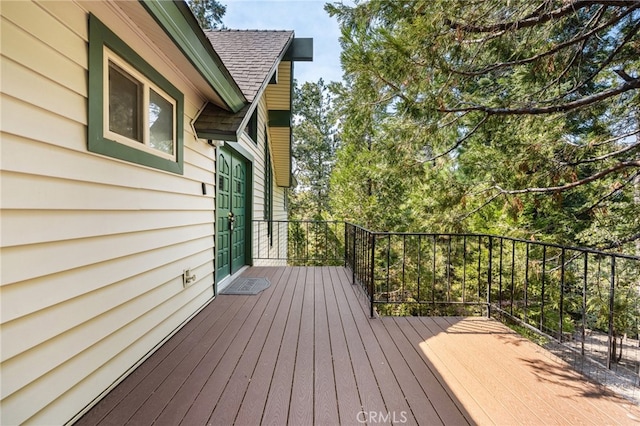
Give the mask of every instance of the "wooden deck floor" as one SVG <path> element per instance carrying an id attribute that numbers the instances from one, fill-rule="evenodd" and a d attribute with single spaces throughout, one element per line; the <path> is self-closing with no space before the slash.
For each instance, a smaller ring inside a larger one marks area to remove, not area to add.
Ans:
<path id="1" fill-rule="evenodd" d="M 586 382 L 576 373 L 496 321 L 483 318 L 392 318 L 370 319 L 363 308 L 358 289 L 350 284 L 346 269 L 331 267 L 255 268 L 246 271 L 245 275 L 267 277 L 273 285 L 256 296 L 220 295 L 80 420 L 79 425 L 179 425 L 259 425 L 415 424 L 426 425 L 502 424 L 511 425 L 538 424 L 590 425 L 639 424 L 640 415 L 637 407 Z"/>

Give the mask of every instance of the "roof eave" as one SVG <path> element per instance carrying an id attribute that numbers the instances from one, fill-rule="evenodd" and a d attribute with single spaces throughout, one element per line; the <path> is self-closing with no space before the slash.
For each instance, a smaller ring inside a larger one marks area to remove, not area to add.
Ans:
<path id="1" fill-rule="evenodd" d="M 229 110 L 237 112 L 244 107 L 248 101 L 217 54 L 206 37 L 186 3 L 181 1 L 138 0 L 144 7 L 209 84 L 220 96 Z"/>

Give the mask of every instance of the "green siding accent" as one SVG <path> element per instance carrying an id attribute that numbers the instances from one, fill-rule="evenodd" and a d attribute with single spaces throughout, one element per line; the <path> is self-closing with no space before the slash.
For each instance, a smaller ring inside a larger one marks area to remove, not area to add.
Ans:
<path id="1" fill-rule="evenodd" d="M 237 142 L 238 139 L 235 133 L 228 132 L 206 131 L 197 131 L 197 135 L 199 139 L 213 140 L 220 141 L 231 142 L 229 141 Z"/>
<path id="2" fill-rule="evenodd" d="M 268 110 L 268 123 L 269 127 L 291 127 L 291 110 Z"/>
<path id="3" fill-rule="evenodd" d="M 89 69 L 88 136 L 88 150 L 97 153 L 151 167 L 183 175 L 184 117 L 184 97 L 182 93 L 109 29 L 94 15 L 89 15 Z M 104 45 L 108 47 L 176 100 L 176 161 L 160 157 L 111 140 L 104 137 L 104 117 L 103 112 L 104 102 L 103 81 L 104 73 L 108 71 L 105 66 L 103 52 Z"/>
<path id="4" fill-rule="evenodd" d="M 164 1 L 140 0 L 143 5 L 201 74 L 221 97 L 228 107 L 234 112 L 238 112 L 246 104 L 246 99 L 215 52 L 189 10 L 183 8 L 189 8 L 184 2 Z"/>

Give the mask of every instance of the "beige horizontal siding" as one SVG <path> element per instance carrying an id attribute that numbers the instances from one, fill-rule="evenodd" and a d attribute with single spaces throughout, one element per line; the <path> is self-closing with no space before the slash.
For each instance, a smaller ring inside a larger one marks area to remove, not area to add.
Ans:
<path id="1" fill-rule="evenodd" d="M 2 42 L 2 159 L 0 177 L 2 183 L 0 321 L 2 325 L 2 375 L 0 424 L 64 424 L 107 389 L 213 296 L 215 149 L 194 137 L 190 122 L 207 99 L 181 71 L 185 64 L 172 64 L 114 2 L 21 2 L 2 2 L 1 32 Z M 178 175 L 87 152 L 87 12 L 93 13 L 185 94 L 184 176 Z M 181 275 L 187 267 L 198 277 L 195 283 L 184 289 Z M 202 195 L 202 183 L 207 187 L 207 195 Z"/>
<path id="2" fill-rule="evenodd" d="M 269 85 L 266 90 L 266 96 L 269 110 L 289 110 L 291 106 L 291 88 L 290 84 L 291 80 L 291 62 L 280 62 L 278 69 L 278 84 Z"/>
<path id="3" fill-rule="evenodd" d="M 181 278 L 162 283 L 164 277 L 170 276 L 175 265 L 168 264 L 142 274 L 133 279 L 124 280 L 89 294 L 75 298 L 67 303 L 41 310 L 27 317 L 12 321 L 3 326 L 3 335 L 12 346 L 5 348 L 3 352 L 25 353 L 22 356 L 11 358 L 3 364 L 3 390 L 7 397 L 19 389 L 26 379 L 31 383 L 50 371 L 99 342 L 104 338 L 130 323 L 128 318 L 141 316 L 183 291 Z M 212 265 L 205 252 L 192 254 L 189 259 L 196 275 L 205 276 L 212 274 Z M 43 321 L 51 325 L 46 328 L 37 328 Z M 46 363 L 36 361 L 46 355 Z M 112 318 L 114 312 L 118 312 L 118 318 Z M 20 339 L 19 344 L 15 343 L 15 339 Z"/>

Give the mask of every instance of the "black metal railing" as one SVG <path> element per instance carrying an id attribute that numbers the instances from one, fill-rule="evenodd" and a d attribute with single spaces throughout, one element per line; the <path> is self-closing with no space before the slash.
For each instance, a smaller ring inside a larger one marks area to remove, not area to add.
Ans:
<path id="1" fill-rule="evenodd" d="M 344 265 L 344 237 L 345 221 L 323 221 L 301 220 L 297 221 L 277 220 L 273 221 L 253 220 L 253 260 L 265 264 L 282 262 L 292 266 L 312 266 Z"/>
<path id="2" fill-rule="evenodd" d="M 485 234 L 451 234 L 374 232 L 354 225 L 346 224 L 345 265 L 351 269 L 353 282 L 361 285 L 369 299 L 371 315 L 418 315 L 441 316 L 482 314 L 498 319 L 535 338 L 587 374 L 593 376 L 602 375 L 602 369 L 614 370 L 623 374 L 614 378 L 619 386 L 637 388 L 640 362 L 640 257 Z"/>
<path id="3" fill-rule="evenodd" d="M 640 345 L 638 337 L 640 329 L 640 257 L 485 234 L 451 234 L 375 232 L 350 223 L 303 221 L 273 221 L 271 238 L 266 236 L 264 222 L 257 221 L 254 225 L 255 244 L 265 250 L 253 251 L 263 260 L 278 259 L 292 265 L 344 265 L 350 270 L 352 283 L 361 286 L 368 301 L 370 315 L 413 315 L 450 316 L 487 315 L 509 324 L 526 334 L 530 334 L 574 364 L 581 363 L 580 369 L 590 375 L 597 375 L 600 369 L 623 371 L 637 388 L 640 359 Z M 286 250 L 278 244 L 286 240 Z"/>

